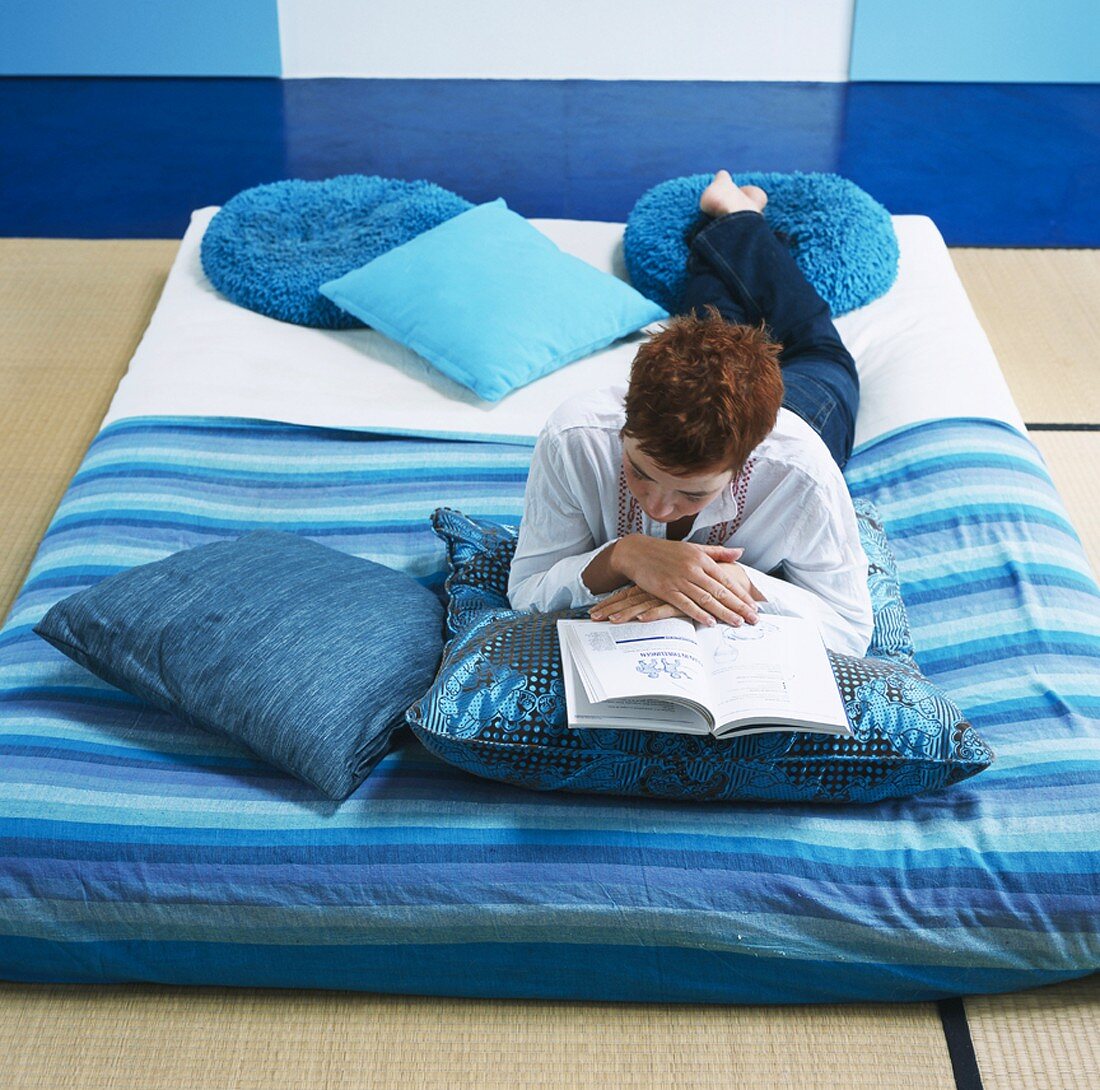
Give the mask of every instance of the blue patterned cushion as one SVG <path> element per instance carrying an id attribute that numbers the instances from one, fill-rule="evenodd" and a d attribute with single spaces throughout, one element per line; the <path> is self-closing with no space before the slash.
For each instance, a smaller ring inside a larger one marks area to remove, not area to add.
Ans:
<path id="1" fill-rule="evenodd" d="M 433 529 L 446 543 L 451 570 L 444 584 L 447 596 L 447 626 L 452 637 L 463 633 L 487 611 L 512 610 L 507 595 L 510 567 L 516 546 L 518 526 L 487 520 L 474 520 L 450 508 L 438 508 L 431 517 Z M 874 627 L 867 656 L 895 659 L 916 669 L 911 631 L 898 580 L 896 561 L 874 503 L 859 497 L 854 502 L 861 542 L 869 561 L 868 583 L 874 618 Z"/>
<path id="2" fill-rule="evenodd" d="M 897 239 L 889 212 L 856 184 L 833 173 L 737 173 L 736 184 L 761 186 L 770 196 L 764 212 L 768 224 L 789 244 L 795 263 L 837 316 L 882 296 L 896 280 L 899 255 Z M 698 199 L 713 177 L 712 173 L 673 178 L 655 186 L 641 196 L 629 214 L 624 239 L 624 258 L 632 283 L 644 295 L 677 313 L 684 286 L 689 248 L 685 235 L 700 216 Z"/>
<path id="3" fill-rule="evenodd" d="M 285 322 L 326 329 L 362 328 L 363 322 L 319 293 L 319 285 L 342 276 L 474 206 L 470 202 L 432 183 L 353 174 L 320 181 L 285 180 L 249 188 L 231 198 L 214 216 L 203 235 L 200 251 L 202 268 L 214 287 L 236 304 Z"/>
<path id="4" fill-rule="evenodd" d="M 867 657 L 893 659 L 916 669 L 915 652 L 907 613 L 900 589 L 896 561 L 876 507 L 869 499 L 855 498 L 853 502 L 856 513 L 860 539 L 869 563 L 868 586 L 872 604 L 874 627 L 867 653 Z"/>
<path id="5" fill-rule="evenodd" d="M 357 788 L 389 748 L 409 704 L 429 687 L 442 651 L 442 609 L 436 595 L 406 574 L 289 533 L 263 530 L 181 551 L 109 577 L 54 604 L 33 631 L 104 680 L 196 726 L 234 738 L 267 761 L 313 785 L 329 798 L 341 800 Z"/>
<path id="6" fill-rule="evenodd" d="M 846 739 L 805 732 L 782 732 L 729 739 L 618 729 L 567 728 L 556 623 L 560 617 L 586 618 L 587 609 L 542 613 L 511 610 L 505 593 L 518 528 L 466 517 L 446 508 L 433 513 L 432 526 L 446 542 L 451 568 L 447 581 L 449 643 L 432 689 L 408 710 L 408 722 L 425 746 L 445 760 L 475 774 L 531 788 L 671 798 L 866 803 L 939 789 L 981 772 L 994 759 L 991 750 L 945 694 L 921 674 L 912 657 L 912 644 L 892 553 L 873 505 L 861 500 L 856 509 L 870 564 L 869 582 L 876 621 L 868 658 L 828 653 L 856 737 Z"/>

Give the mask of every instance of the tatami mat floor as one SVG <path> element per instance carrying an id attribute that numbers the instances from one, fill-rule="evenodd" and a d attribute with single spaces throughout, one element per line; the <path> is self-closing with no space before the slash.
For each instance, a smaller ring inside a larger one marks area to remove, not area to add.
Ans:
<path id="1" fill-rule="evenodd" d="M 228 1088 L 309 1090 L 534 1087 L 673 1088 L 949 1090 L 957 1084 L 936 1004 L 850 1005 L 790 1008 L 477 1001 L 327 992 L 164 987 L 148 985 L 97 987 L 0 983 L 0 1086 L 14 1090 L 140 1090 Z M 170 241 L 0 240 L 0 614 L 5 616 L 47 524 L 99 423 L 158 296 L 177 245 Z M 1100 430 L 1050 430 L 1050 425 L 1100 426 L 1100 251 L 960 250 L 951 252 L 1026 420 L 1043 428 L 1033 432 L 1095 567 L 1100 572 Z M 982 1085 L 988 1090 L 1096 1090 L 1100 1085 L 1100 975 L 1079 982 L 964 1002 Z"/>

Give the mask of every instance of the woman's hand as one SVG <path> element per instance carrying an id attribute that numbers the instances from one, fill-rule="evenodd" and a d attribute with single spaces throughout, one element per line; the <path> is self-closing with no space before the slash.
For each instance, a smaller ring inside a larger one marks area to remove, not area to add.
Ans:
<path id="1" fill-rule="evenodd" d="M 630 535 L 616 543 L 615 548 L 620 548 L 618 567 L 635 586 L 626 588 L 593 607 L 589 614 L 593 620 L 611 619 L 617 623 L 628 620 L 650 620 L 679 615 L 710 625 L 720 620 L 733 625 L 740 625 L 743 619 L 755 624 L 757 616 L 755 602 L 761 600 L 743 567 L 735 562 L 742 555 L 743 549 L 662 540 L 641 535 Z"/>
<path id="2" fill-rule="evenodd" d="M 645 622 L 674 617 L 690 618 L 681 610 L 637 586 L 625 588 L 608 597 L 590 610 L 590 619 L 599 621 L 607 619 L 614 623 L 633 621 Z M 764 600 L 751 582 L 747 573 L 738 563 L 722 563 L 721 567 L 726 571 L 727 587 L 744 580 L 742 586 L 747 588 L 754 601 Z M 750 623 L 756 623 L 757 615 L 754 609 L 753 616 L 744 618 Z M 731 624 L 738 625 L 742 623 L 741 617 L 735 617 Z"/>
<path id="3" fill-rule="evenodd" d="M 625 621 L 646 621 L 677 617 L 689 619 L 687 614 L 638 587 L 632 585 L 610 596 L 589 611 L 590 619 L 597 621 L 608 620 L 612 623 L 621 623 Z"/>

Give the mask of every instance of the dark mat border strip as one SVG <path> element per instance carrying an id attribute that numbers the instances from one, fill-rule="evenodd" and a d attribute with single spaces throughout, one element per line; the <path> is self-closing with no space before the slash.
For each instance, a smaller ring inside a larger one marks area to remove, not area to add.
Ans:
<path id="1" fill-rule="evenodd" d="M 955 997 L 938 1001 L 937 1006 L 949 1054 L 957 1090 L 984 1090 L 962 998 Z"/>
<path id="2" fill-rule="evenodd" d="M 1027 422 L 1026 426 L 1029 431 L 1095 432 L 1100 430 L 1100 423 L 1033 423 Z"/>

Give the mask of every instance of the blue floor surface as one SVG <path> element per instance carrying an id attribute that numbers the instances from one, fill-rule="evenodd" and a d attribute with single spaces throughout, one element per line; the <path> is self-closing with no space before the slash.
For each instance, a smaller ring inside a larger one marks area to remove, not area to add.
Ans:
<path id="1" fill-rule="evenodd" d="M 191 209 L 223 202 L 244 187 L 286 177 L 321 178 L 352 172 L 430 179 L 478 202 L 502 196 L 523 215 L 623 220 L 642 191 L 667 177 L 716 169 L 835 171 L 858 182 L 892 212 L 930 214 L 952 246 L 1100 246 L 1100 85 L 859 83 L 837 84 L 593 81 L 0 78 L 0 235 L 40 237 L 180 237 Z"/>

